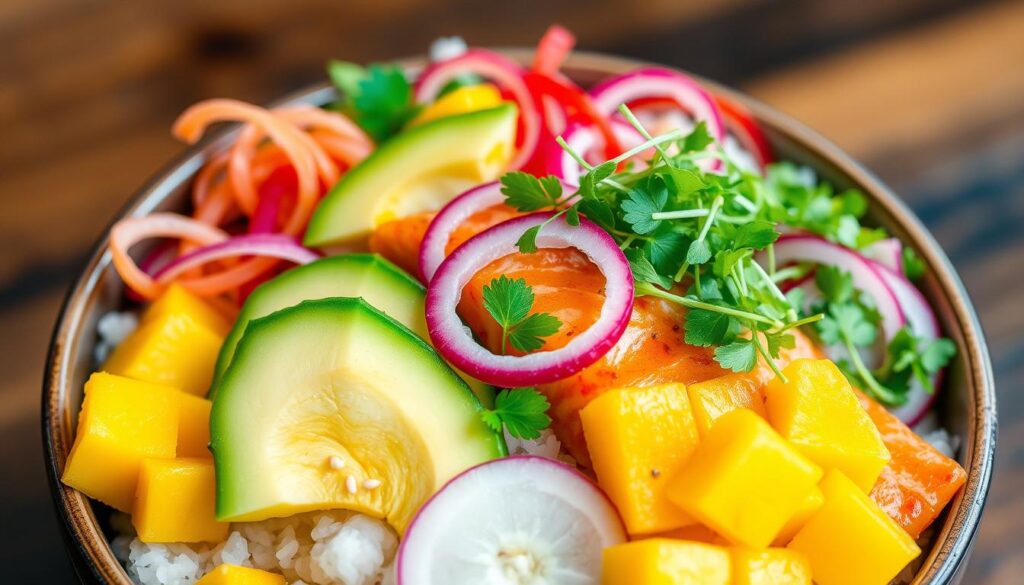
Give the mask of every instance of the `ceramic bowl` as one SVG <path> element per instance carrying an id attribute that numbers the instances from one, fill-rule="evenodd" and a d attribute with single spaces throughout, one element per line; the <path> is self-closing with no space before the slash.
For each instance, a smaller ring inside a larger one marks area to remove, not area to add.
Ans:
<path id="1" fill-rule="evenodd" d="M 912 583 L 916 584 L 949 585 L 958 582 L 970 552 L 991 480 L 996 434 L 995 392 L 989 355 L 978 319 L 957 274 L 939 245 L 905 204 L 878 179 L 828 141 L 792 119 L 748 97 L 708 81 L 706 87 L 746 105 L 758 119 L 778 157 L 808 165 L 839 188 L 856 187 L 870 199 L 870 221 L 885 228 L 918 251 L 929 268 L 921 289 L 936 311 L 946 335 L 955 341 L 959 351 L 949 371 L 937 406 L 942 424 L 961 439 L 958 459 L 969 473 L 966 485 L 935 525 L 931 548 L 923 553 L 923 562 Z M 127 585 L 131 582 L 111 551 L 105 517 L 109 511 L 59 482 L 74 437 L 73 432 L 82 397 L 83 383 L 94 367 L 92 358 L 98 317 L 123 305 L 123 287 L 112 267 L 105 236 L 94 246 L 91 256 L 70 289 L 57 320 L 44 375 L 42 409 L 45 455 L 55 505 L 63 526 L 67 547 L 82 582 Z M 161 210 L 182 210 L 186 204 L 186 192 L 194 175 L 212 155 L 225 149 L 236 130 L 227 130 L 189 149 L 140 190 L 114 220 Z M 607 76 L 650 64 L 596 54 L 578 53 L 568 60 L 564 71 L 585 87 Z M 303 103 L 322 105 L 336 97 L 331 88 L 323 84 L 292 95 L 278 104 Z M 508 50 L 504 53 L 525 64 L 533 54 L 524 50 Z M 422 59 L 401 62 L 412 71 L 422 67 Z"/>

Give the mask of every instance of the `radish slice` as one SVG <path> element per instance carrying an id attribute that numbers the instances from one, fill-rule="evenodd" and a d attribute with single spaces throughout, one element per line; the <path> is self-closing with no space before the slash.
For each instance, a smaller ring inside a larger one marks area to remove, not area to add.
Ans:
<path id="1" fill-rule="evenodd" d="M 852 275 L 853 285 L 873 299 L 882 318 L 881 327 L 884 334 L 884 342 L 891 340 L 907 321 L 896 297 L 883 278 L 875 263 L 854 251 L 823 239 L 817 236 L 801 234 L 802 235 L 783 235 L 774 245 L 776 261 L 779 265 L 800 262 L 808 262 L 836 267 Z"/>
<path id="2" fill-rule="evenodd" d="M 423 506 L 406 531 L 398 552 L 396 564 L 398 585 L 437 585 L 499 583 L 598 585 L 601 579 L 602 549 L 624 542 L 626 535 L 620 518 L 605 494 L 591 481 L 574 469 L 560 462 L 536 456 L 518 456 L 500 459 L 479 465 L 454 478 Z"/>
<path id="3" fill-rule="evenodd" d="M 517 387 L 556 381 L 575 373 L 599 359 L 618 341 L 627 326 L 633 305 L 633 279 L 627 259 L 608 233 L 583 218 L 578 226 L 571 226 L 562 218 L 555 219 L 541 229 L 535 241 L 538 248 L 577 248 L 597 266 L 606 279 L 604 304 L 595 323 L 563 347 L 552 351 L 540 351 L 522 356 L 496 355 L 476 342 L 457 314 L 456 309 L 465 286 L 475 274 L 495 260 L 518 252 L 517 242 L 527 229 L 540 225 L 551 217 L 552 213 L 536 213 L 503 222 L 475 236 L 461 245 L 438 268 L 428 288 L 426 300 L 426 318 L 430 336 L 436 348 L 453 366 L 486 383 L 503 387 Z"/>
<path id="4" fill-rule="evenodd" d="M 906 317 L 906 321 L 914 335 L 927 341 L 932 341 L 942 336 L 938 321 L 928 302 L 916 287 L 903 276 L 883 265 L 876 263 L 877 270 L 898 301 Z M 907 402 L 899 407 L 890 409 L 893 414 L 909 426 L 913 427 L 922 420 L 931 407 L 937 395 L 942 373 L 941 370 L 931 377 L 931 383 L 936 392 L 930 394 L 916 379 L 912 377 Z"/>
<path id="5" fill-rule="evenodd" d="M 182 274 L 213 261 L 244 256 L 257 256 L 284 260 L 299 264 L 306 264 L 320 258 L 316 253 L 298 244 L 294 238 L 281 234 L 253 234 L 233 237 L 225 241 L 205 246 L 176 259 L 159 271 L 153 278 L 161 285 L 169 284 Z"/>
<path id="6" fill-rule="evenodd" d="M 863 255 L 880 265 L 900 275 L 904 274 L 902 254 L 903 244 L 898 238 L 887 238 L 882 240 L 875 242 L 868 246 L 863 251 Z"/>
<path id="7" fill-rule="evenodd" d="M 670 98 L 681 108 L 697 120 L 704 121 L 710 134 L 720 144 L 724 143 L 726 136 L 725 126 L 720 112 L 713 98 L 698 84 L 686 75 L 672 70 L 656 68 L 645 68 L 614 77 L 599 84 L 589 92 L 597 111 L 607 116 L 612 116 L 618 109 L 620 105 L 647 98 Z M 721 160 L 709 159 L 701 162 L 701 168 L 708 170 L 718 170 L 721 166 Z"/>
<path id="8" fill-rule="evenodd" d="M 436 98 L 447 84 L 464 75 L 471 74 L 492 80 L 501 87 L 510 92 L 518 105 L 522 131 L 522 142 L 518 151 L 510 163 L 510 168 L 519 169 L 530 159 L 536 149 L 540 133 L 541 117 L 531 93 L 523 80 L 523 70 L 515 63 L 499 54 L 481 49 L 472 49 L 452 59 L 431 64 L 420 75 L 415 84 L 415 98 L 418 103 L 426 103 Z"/>

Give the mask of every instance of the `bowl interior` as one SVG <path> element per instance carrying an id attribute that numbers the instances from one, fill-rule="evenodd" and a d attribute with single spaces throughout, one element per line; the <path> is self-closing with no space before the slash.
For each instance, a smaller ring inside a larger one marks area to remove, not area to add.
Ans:
<path id="1" fill-rule="evenodd" d="M 960 281 L 942 250 L 913 214 L 883 184 L 826 140 L 785 116 L 745 96 L 706 80 L 706 86 L 747 106 L 760 121 L 778 157 L 808 165 L 839 188 L 855 187 L 865 192 L 871 203 L 870 219 L 916 249 L 929 268 L 921 289 L 936 310 L 945 334 L 955 341 L 959 351 L 948 373 L 937 407 L 942 424 L 961 439 L 958 460 L 969 471 L 968 483 L 936 525 L 931 551 L 926 551 L 914 584 L 952 584 L 969 551 L 988 489 L 995 447 L 995 403 L 991 367 L 978 320 Z M 83 383 L 94 368 L 95 323 L 103 313 L 123 307 L 123 287 L 111 264 L 104 234 L 69 293 L 55 329 L 44 380 L 43 415 L 45 449 L 51 486 L 77 568 L 84 580 L 129 585 L 129 579 L 113 555 L 99 518 L 108 512 L 58 481 L 73 440 L 74 420 L 80 406 Z M 129 202 L 117 217 L 144 215 L 153 211 L 184 209 L 191 178 L 212 154 L 224 150 L 235 132 L 231 129 L 201 143 L 167 166 Z M 632 60 L 582 53 L 571 56 L 564 70 L 583 86 L 645 64 Z M 335 96 L 332 88 L 319 86 L 292 95 L 279 103 L 325 104 Z M 533 55 L 529 50 L 507 50 L 509 56 L 526 64 Z M 412 71 L 422 66 L 422 60 L 403 61 Z"/>

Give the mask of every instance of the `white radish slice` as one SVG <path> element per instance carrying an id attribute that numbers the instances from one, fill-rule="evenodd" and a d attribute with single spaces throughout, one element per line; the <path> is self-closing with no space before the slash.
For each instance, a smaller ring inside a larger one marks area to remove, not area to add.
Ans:
<path id="1" fill-rule="evenodd" d="M 936 316 L 925 298 L 915 286 L 900 274 L 880 264 L 876 264 L 879 273 L 895 296 L 903 311 L 908 325 L 915 336 L 930 342 L 941 337 L 941 331 Z M 930 409 L 937 395 L 941 380 L 941 370 L 931 377 L 930 381 L 936 392 L 930 394 L 916 378 L 911 379 L 907 402 L 901 406 L 890 410 L 897 418 L 912 427 L 922 420 Z"/>
<path id="2" fill-rule="evenodd" d="M 599 488 L 575 469 L 554 460 L 532 456 L 517 456 L 492 461 L 476 466 L 453 479 L 424 505 L 405 533 L 396 561 L 398 585 L 597 585 L 601 582 L 602 549 L 626 541 L 624 528 L 615 508 Z"/>

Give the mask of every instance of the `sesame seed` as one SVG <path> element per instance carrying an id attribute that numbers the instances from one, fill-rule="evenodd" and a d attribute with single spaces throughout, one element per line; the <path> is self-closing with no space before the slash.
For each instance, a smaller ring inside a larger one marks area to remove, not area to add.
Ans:
<path id="1" fill-rule="evenodd" d="M 345 485 L 347 490 L 350 494 L 355 494 L 357 491 L 357 485 L 355 477 L 349 475 L 346 479 Z"/>
<path id="2" fill-rule="evenodd" d="M 652 478 L 657 478 L 661 475 L 661 471 L 657 469 L 653 469 L 652 468 L 651 473 Z"/>
<path id="3" fill-rule="evenodd" d="M 342 469 L 345 465 L 345 461 L 341 458 L 337 456 L 331 456 L 328 461 L 330 467 L 335 470 Z"/>
<path id="4" fill-rule="evenodd" d="M 368 490 L 372 490 L 377 488 L 381 485 L 381 481 L 376 479 L 367 479 L 363 481 L 362 487 Z"/>

